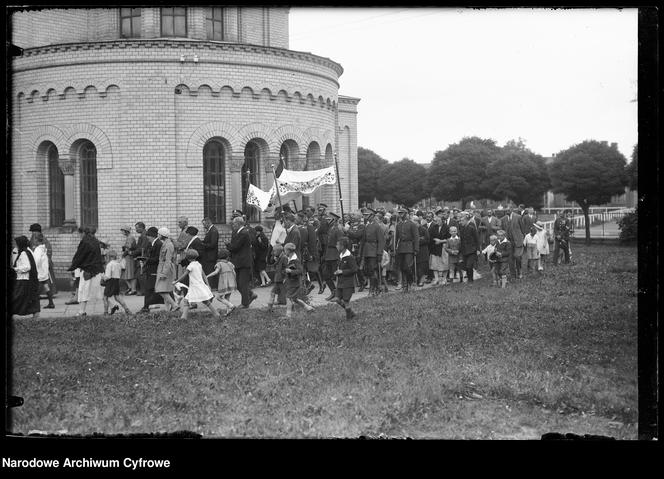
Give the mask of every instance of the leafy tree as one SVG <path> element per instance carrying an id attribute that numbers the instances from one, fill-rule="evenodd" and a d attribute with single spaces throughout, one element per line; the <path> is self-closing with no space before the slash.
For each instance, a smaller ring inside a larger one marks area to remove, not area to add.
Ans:
<path id="1" fill-rule="evenodd" d="M 549 166 L 549 174 L 554 192 L 565 194 L 568 200 L 577 202 L 584 213 L 586 228 L 586 243 L 590 243 L 590 224 L 588 214 L 591 205 L 599 205 L 609 202 L 612 196 L 623 193 L 627 181 L 625 173 L 626 158 L 618 150 L 616 145 L 609 146 L 606 142 L 600 142 L 593 140 L 587 140 L 558 153 L 555 159 Z"/>
<path id="2" fill-rule="evenodd" d="M 631 162 L 626 166 L 626 171 L 628 186 L 631 190 L 636 190 L 638 187 L 638 145 L 635 145 L 633 151 L 631 158 Z"/>
<path id="3" fill-rule="evenodd" d="M 398 162 L 390 163 L 383 167 L 380 171 L 378 182 L 379 188 L 379 199 L 405 205 L 410 207 L 426 196 L 424 185 L 427 170 L 424 166 L 406 158 Z"/>
<path id="4" fill-rule="evenodd" d="M 450 145 L 446 150 L 436 152 L 435 156 L 427 175 L 427 188 L 437 201 L 445 200 L 454 201 L 461 201 L 461 208 L 465 208 L 467 202 L 473 199 L 480 199 L 490 196 L 487 190 L 486 171 L 488 165 L 499 157 L 500 151 L 494 140 L 475 137 L 465 137 L 459 143 Z"/>
<path id="5" fill-rule="evenodd" d="M 523 142 L 520 138 L 518 142 L 511 140 L 503 147 L 498 158 L 487 165 L 484 189 L 488 192 L 488 196 L 495 199 L 508 198 L 517 204 L 522 203 L 535 208 L 540 208 L 543 203 L 543 196 L 551 186 L 546 165 L 543 157 L 534 153 L 525 147 Z"/>
<path id="6" fill-rule="evenodd" d="M 638 209 L 633 213 L 629 213 L 619 220 L 618 224 L 620 231 L 619 237 L 620 241 L 625 242 L 636 241 L 638 236 Z"/>
<path id="7" fill-rule="evenodd" d="M 358 194 L 360 203 L 369 202 L 373 202 L 375 198 L 379 198 L 378 189 L 378 180 L 381 169 L 390 163 L 384 159 L 370 149 L 366 149 L 362 147 L 358 147 Z"/>

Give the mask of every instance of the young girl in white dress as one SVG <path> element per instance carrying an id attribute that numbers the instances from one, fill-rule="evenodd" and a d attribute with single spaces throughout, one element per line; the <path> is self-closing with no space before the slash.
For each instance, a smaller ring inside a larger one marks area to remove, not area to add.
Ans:
<path id="1" fill-rule="evenodd" d="M 204 303 L 217 319 L 220 317 L 218 312 L 212 305 L 212 301 L 214 297 L 209 286 L 207 279 L 203 272 L 202 265 L 197 261 L 198 253 L 195 249 L 187 249 L 184 254 L 190 262 L 182 276 L 172 283 L 175 284 L 182 281 L 189 276 L 189 283 L 188 292 L 184 298 L 183 302 L 181 319 L 188 319 L 189 303 Z"/>

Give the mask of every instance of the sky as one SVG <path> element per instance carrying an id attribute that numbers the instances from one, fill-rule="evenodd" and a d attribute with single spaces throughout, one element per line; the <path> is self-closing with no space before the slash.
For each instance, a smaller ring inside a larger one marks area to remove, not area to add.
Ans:
<path id="1" fill-rule="evenodd" d="M 615 142 L 629 162 L 637 137 L 638 22 L 636 9 L 579 9 L 565 10 L 541 9 L 379 8 L 293 8 L 289 9 L 290 50 L 310 52 L 341 64 L 345 71 L 340 78 L 340 94 L 361 98 L 358 108 L 358 146 L 370 149 L 392 163 L 407 157 L 419 163 L 431 162 L 436 151 L 442 150 L 468 136 L 491 138 L 501 146 L 511 139 L 521 138 L 532 151 L 546 157 L 588 139 Z"/>

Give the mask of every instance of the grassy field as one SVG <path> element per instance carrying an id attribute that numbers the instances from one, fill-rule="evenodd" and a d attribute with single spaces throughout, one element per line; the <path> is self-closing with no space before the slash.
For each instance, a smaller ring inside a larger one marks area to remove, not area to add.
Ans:
<path id="1" fill-rule="evenodd" d="M 537 438 L 549 431 L 636 439 L 637 401 L 637 307 L 636 248 L 574 245 L 574 265 L 548 269 L 542 277 L 531 276 L 502 290 L 490 287 L 486 276 L 474 284 L 459 284 L 355 302 L 358 318 L 350 323 L 337 305 L 330 305 L 311 314 L 297 313 L 291 321 L 277 320 L 260 310 L 244 310 L 218 323 L 209 313 L 194 315 L 187 323 L 162 313 L 143 316 L 128 322 L 114 318 L 21 319 L 13 322 L 11 394 L 23 397 L 26 404 L 14 410 L 8 430 L 26 434 L 34 430 L 72 434 L 161 432 L 187 430 L 213 437 L 314 437 Z"/>

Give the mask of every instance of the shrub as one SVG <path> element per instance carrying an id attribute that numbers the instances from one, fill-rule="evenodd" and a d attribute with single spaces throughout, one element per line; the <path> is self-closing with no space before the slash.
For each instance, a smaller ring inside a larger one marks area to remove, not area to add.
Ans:
<path id="1" fill-rule="evenodd" d="M 622 242 L 637 241 L 638 210 L 633 213 L 629 213 L 619 220 L 618 224 L 620 231 L 619 237 Z"/>

